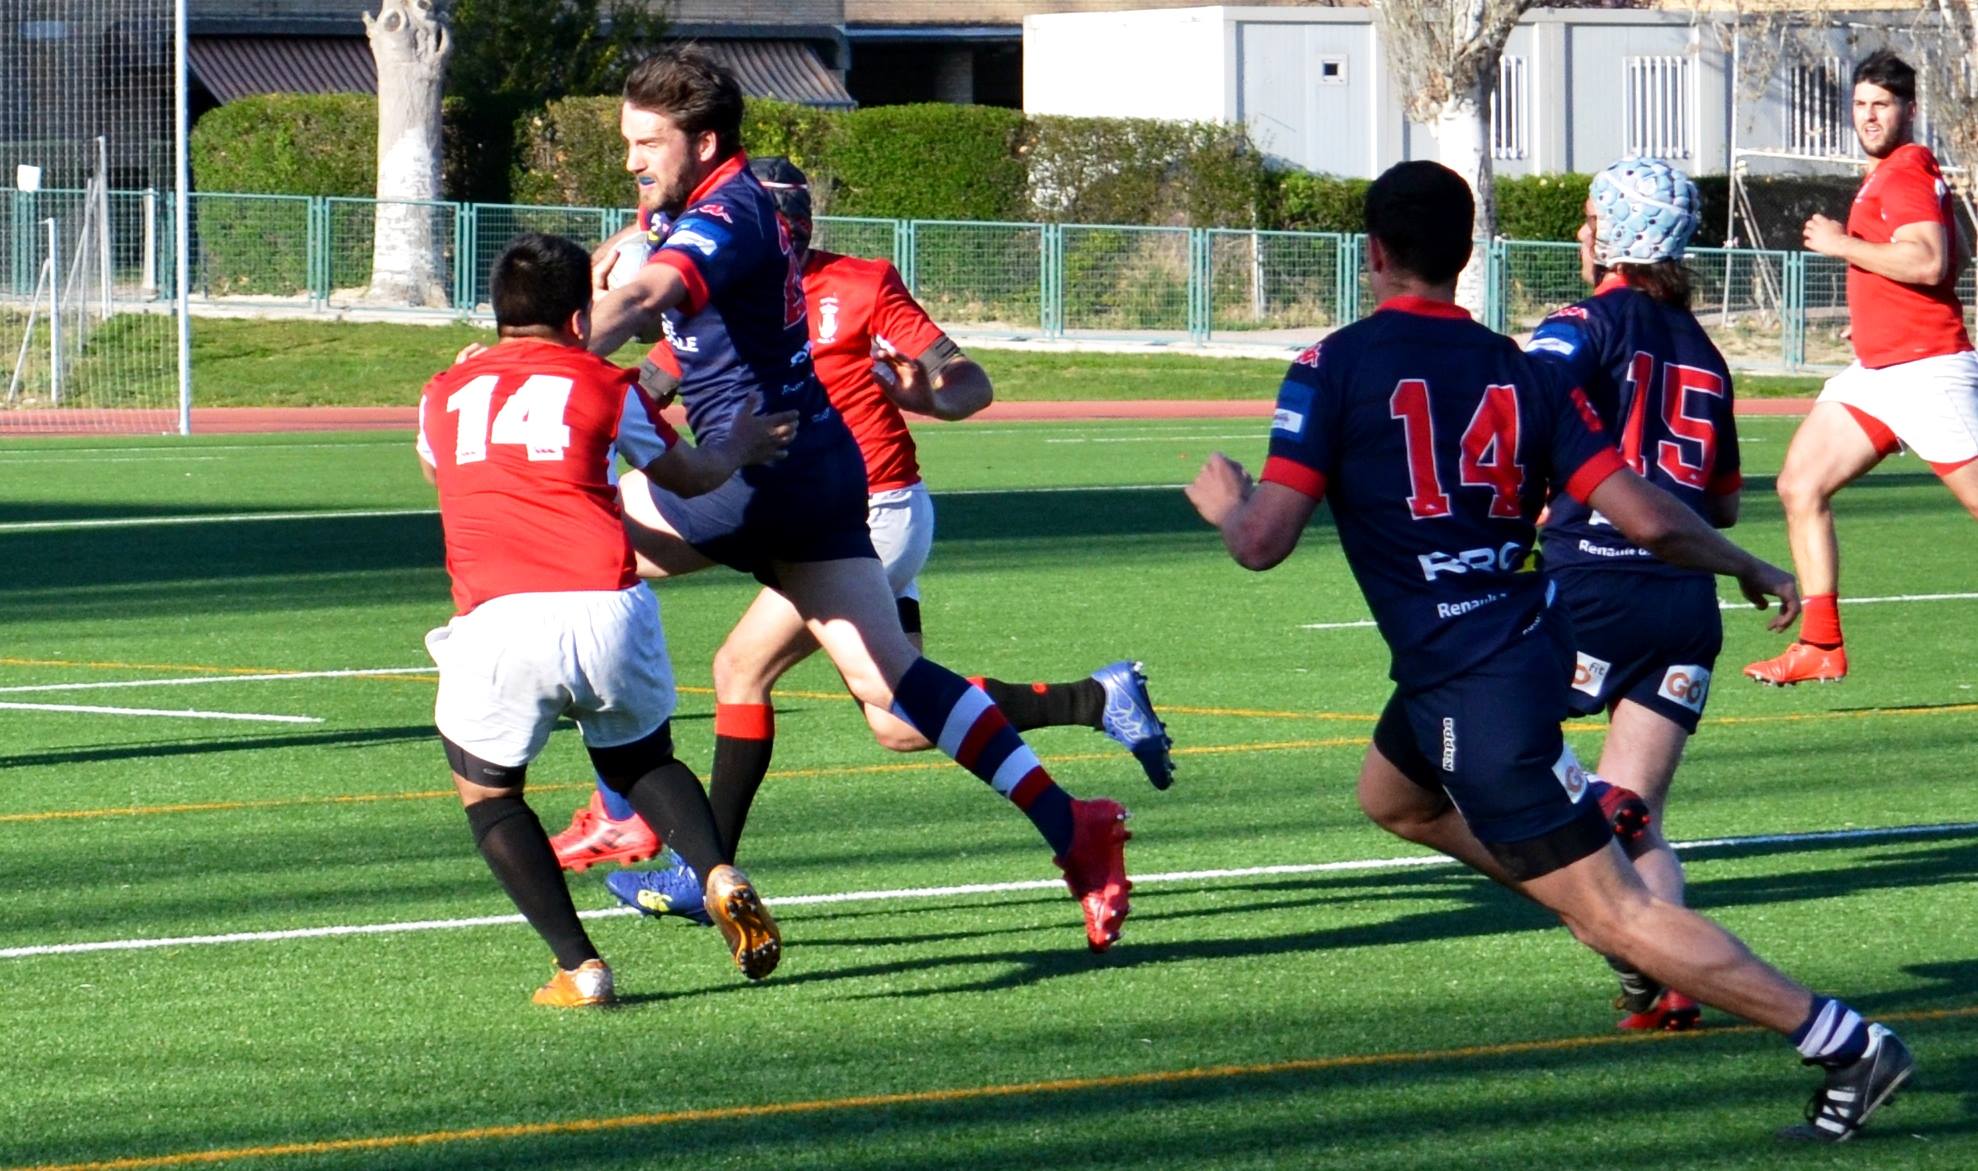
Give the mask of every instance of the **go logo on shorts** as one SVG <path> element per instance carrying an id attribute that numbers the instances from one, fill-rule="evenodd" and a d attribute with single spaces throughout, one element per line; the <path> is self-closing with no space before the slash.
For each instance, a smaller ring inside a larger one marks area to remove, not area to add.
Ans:
<path id="1" fill-rule="evenodd" d="M 1711 670 L 1700 665 L 1677 665 L 1669 667 L 1657 691 L 1658 696 L 1683 706 L 1696 713 L 1701 713 L 1706 702 L 1711 678 Z"/>

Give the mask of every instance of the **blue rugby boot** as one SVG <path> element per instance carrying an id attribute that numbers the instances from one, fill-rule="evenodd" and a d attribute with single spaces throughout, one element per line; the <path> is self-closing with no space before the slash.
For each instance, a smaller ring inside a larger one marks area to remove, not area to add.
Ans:
<path id="1" fill-rule="evenodd" d="M 699 926 L 712 926 L 712 920 L 704 905 L 703 882 L 694 869 L 669 851 L 664 856 L 670 864 L 647 870 L 619 870 L 607 876 L 606 885 L 609 891 L 624 904 L 647 916 L 677 918 Z"/>
<path id="2" fill-rule="evenodd" d="M 1092 673 L 1092 678 L 1101 685 L 1106 696 L 1100 730 L 1130 751 L 1139 762 L 1151 784 L 1158 790 L 1166 790 L 1173 782 L 1174 767 L 1170 752 L 1172 741 L 1155 712 L 1139 662 L 1122 661 L 1109 664 Z"/>

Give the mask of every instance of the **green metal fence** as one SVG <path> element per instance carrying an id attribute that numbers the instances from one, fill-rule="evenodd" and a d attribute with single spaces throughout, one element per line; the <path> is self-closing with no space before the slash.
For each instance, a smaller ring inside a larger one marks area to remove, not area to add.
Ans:
<path id="1" fill-rule="evenodd" d="M 817 224 L 816 246 L 853 255 L 890 259 L 934 318 L 962 333 L 1232 344 L 1282 350 L 1357 318 L 1372 307 L 1361 235 L 1134 226 L 936 221 L 822 217 Z M 192 201 L 192 294 L 203 302 L 329 309 L 364 307 L 462 316 L 486 314 L 488 266 L 505 242 L 523 230 L 555 232 L 592 244 L 632 222 L 629 209 L 446 203 L 380 203 L 369 199 L 198 193 Z M 1836 367 L 1848 361 L 1844 264 L 1801 252 L 1697 249 L 1688 258 L 1696 279 L 1696 310 L 1734 366 L 1788 369 Z M 1529 331 L 1547 311 L 1585 296 L 1575 244 L 1497 240 L 1481 247 L 1486 261 L 1485 322 L 1510 333 Z M 167 193 L 117 192 L 119 235 L 114 250 L 120 286 L 144 280 L 145 295 L 170 296 L 171 201 Z M 14 193 L 0 211 L 0 293 L 22 298 L 31 291 L 42 253 L 42 220 L 71 211 L 81 192 Z M 393 232 L 427 240 L 415 291 L 381 303 L 374 286 L 374 229 L 383 216 Z M 1971 271 L 1959 283 L 1966 305 L 1978 300 Z"/>

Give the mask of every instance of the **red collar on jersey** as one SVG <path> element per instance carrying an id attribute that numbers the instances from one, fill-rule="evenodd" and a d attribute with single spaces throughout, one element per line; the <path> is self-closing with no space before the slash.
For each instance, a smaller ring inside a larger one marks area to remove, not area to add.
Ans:
<path id="1" fill-rule="evenodd" d="M 1392 310 L 1430 317 L 1470 320 L 1471 316 L 1467 310 L 1453 302 L 1441 301 L 1410 294 L 1392 297 L 1384 301 L 1377 307 L 1376 311 Z"/>
<path id="2" fill-rule="evenodd" d="M 739 151 L 724 162 L 711 173 L 695 188 L 686 201 L 687 208 L 692 208 L 719 187 L 733 178 L 749 163 L 745 152 Z"/>
<path id="3" fill-rule="evenodd" d="M 1594 288 L 1593 295 L 1598 296 L 1620 289 L 1629 287 L 1625 277 L 1618 271 L 1610 270 Z"/>

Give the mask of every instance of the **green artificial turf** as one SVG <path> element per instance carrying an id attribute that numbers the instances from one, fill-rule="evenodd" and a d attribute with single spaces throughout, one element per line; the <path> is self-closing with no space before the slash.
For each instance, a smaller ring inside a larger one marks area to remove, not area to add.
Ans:
<path id="1" fill-rule="evenodd" d="M 1845 608 L 1856 674 L 1840 687 L 1760 690 L 1736 679 L 1737 666 L 1781 645 L 1751 612 L 1729 612 L 1716 694 L 1674 791 L 1670 835 L 1731 842 L 1687 851 L 1692 900 L 1797 976 L 1896 1022 L 1922 1062 L 1918 1084 L 1851 1145 L 1804 1151 L 1774 1142 L 1817 1080 L 1778 1040 L 1712 1015 L 1700 1034 L 1639 1039 L 1614 1033 L 1608 970 L 1534 907 L 1447 865 L 1232 874 L 1237 869 L 1421 857 L 1364 821 L 1351 794 L 1363 740 L 1387 691 L 1383 647 L 1365 618 L 1324 509 L 1291 562 L 1260 576 L 1231 565 L 1176 490 L 1211 449 L 1259 463 L 1259 424 L 1188 421 L 918 427 L 941 529 L 922 587 L 930 653 L 960 670 L 1012 679 L 1071 679 L 1122 655 L 1144 659 L 1180 750 L 1175 788 L 1153 793 L 1125 752 L 1085 729 L 1044 729 L 1030 738 L 1066 787 L 1133 807 L 1134 913 L 1113 952 L 1091 955 L 1061 887 L 885 898 L 882 892 L 1054 879 L 1047 851 L 1021 817 L 944 759 L 877 750 L 824 662 L 804 663 L 780 689 L 777 754 L 741 856 L 770 899 L 866 894 L 846 901 L 784 903 L 785 964 L 759 987 L 736 975 L 714 932 L 614 915 L 590 921 L 627 1003 L 611 1012 L 560 1013 L 527 1003 L 549 957 L 526 927 L 504 923 L 310 938 L 185 943 L 193 937 L 502 917 L 511 909 L 474 851 L 433 733 L 422 634 L 449 616 L 436 515 L 404 434 L 13 442 L 0 452 L 0 592 L 9 618 L 0 701 L 315 718 L 314 725 L 0 708 L 0 960 L 8 1052 L 0 1085 L 0 1168 L 76 1164 L 250 1168 L 730 1167 L 1965 1168 L 1977 1165 L 1978 967 L 1969 943 L 1978 872 L 1971 745 L 1978 736 L 1978 601 L 1882 601 Z M 1894 460 L 1839 498 L 1850 597 L 1885 598 L 1970 591 L 1971 521 L 1915 461 Z M 704 772 L 712 745 L 709 657 L 753 589 L 715 570 L 658 587 L 682 698 L 675 730 L 683 758 Z M 1783 560 L 1784 533 L 1770 488 L 1792 421 L 1742 423 L 1748 499 L 1738 539 Z M 576 731 L 562 729 L 530 772 L 532 801 L 553 832 L 591 784 Z M 1751 836 L 1949 824 L 1931 833 L 1766 844 Z M 166 947 L 17 956 L 15 948 L 181 939 Z M 580 909 L 613 906 L 596 870 L 570 883 Z M 251 678 L 258 674 L 398 668 L 401 675 Z M 1569 737 L 1590 764 L 1602 740 L 1596 722 Z"/>
<path id="2" fill-rule="evenodd" d="M 467 342 L 491 338 L 485 327 L 460 324 L 426 325 L 269 319 L 199 318 L 193 324 L 194 397 L 197 406 L 408 406 L 416 403 L 420 386 Z M 1116 354 L 975 347 L 969 352 L 990 374 L 1002 401 L 1190 399 L 1271 399 L 1287 365 L 1281 358 L 1214 358 L 1183 354 Z M 1748 397 L 1802 396 L 1817 393 L 1821 379 L 1811 376 L 1740 375 L 1737 392 Z M 636 364 L 645 348 L 633 343 L 616 355 L 622 364 Z"/>

